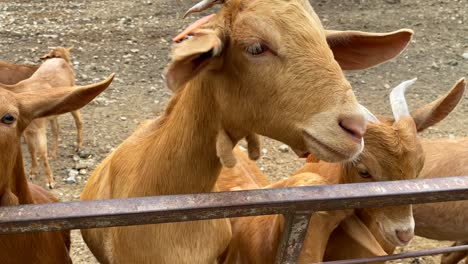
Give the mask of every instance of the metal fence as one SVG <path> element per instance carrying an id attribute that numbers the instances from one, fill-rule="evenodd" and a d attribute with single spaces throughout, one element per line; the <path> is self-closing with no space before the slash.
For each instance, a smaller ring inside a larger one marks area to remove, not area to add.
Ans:
<path id="1" fill-rule="evenodd" d="M 314 211 L 323 211 L 356 208 L 379 207 L 460 200 L 468 200 L 468 176 L 442 178 L 348 184 L 328 185 L 229 192 L 162 196 L 92 201 L 13 206 L 0 208 L 0 234 L 92 228 L 163 223 L 260 215 L 283 214 L 286 221 L 277 254 L 276 263 L 296 263 L 302 247 L 310 218 Z M 373 258 L 328 262 L 337 264 L 352 263 L 363 263 L 438 254 L 454 251 L 468 250 L 468 245 L 449 248 L 435 249 Z"/>

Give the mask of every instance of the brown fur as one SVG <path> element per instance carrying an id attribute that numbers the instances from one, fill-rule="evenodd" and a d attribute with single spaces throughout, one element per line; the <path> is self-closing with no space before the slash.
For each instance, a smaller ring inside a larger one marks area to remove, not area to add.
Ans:
<path id="1" fill-rule="evenodd" d="M 193 32 L 193 36 L 174 45 L 171 62 L 165 74 L 167 84 L 176 94 L 170 104 L 171 109 L 162 118 L 142 126 L 102 162 L 90 177 L 81 196 L 81 200 L 121 198 L 156 195 L 209 192 L 216 191 L 215 185 L 221 166 L 216 150 L 216 138 L 220 130 L 226 131 L 234 144 L 253 132 L 276 139 L 303 151 L 311 151 L 326 160 L 339 160 L 351 157 L 360 152 L 362 146 L 338 125 L 341 119 L 349 119 L 362 129 L 364 125 L 364 118 L 347 81 L 326 40 L 325 32 L 308 1 L 300 0 L 289 1 L 271 0 L 232 0 L 227 2 L 216 17 L 202 28 Z M 84 240 L 101 263 L 214 263 L 227 246 L 232 234 L 228 219 L 192 222 L 82 230 Z M 246 48 L 261 41 L 271 49 L 258 56 L 247 53 Z M 391 33 L 400 36 L 400 41 L 405 44 L 411 37 L 410 30 Z M 376 57 L 389 51 L 384 43 L 381 52 L 367 55 Z M 303 137 L 306 131 L 322 143 Z"/>
<path id="2" fill-rule="evenodd" d="M 8 206 L 22 204 L 31 204 L 57 202 L 56 198 L 39 186 L 32 184 L 28 184 L 24 171 L 21 151 L 20 140 L 22 133 L 34 118 L 43 118 L 47 116 L 61 114 L 83 107 L 109 85 L 113 78 L 110 78 L 104 82 L 91 86 L 75 88 L 71 87 L 55 88 L 46 88 L 29 92 L 22 92 L 14 93 L 0 87 L 0 150 L 0 169 L 0 206 Z M 29 263 L 72 263 L 69 256 L 70 240 L 70 231 L 60 232 L 42 232 L 18 234 L 0 235 L 0 263 L 16 264 Z"/>
<path id="3" fill-rule="evenodd" d="M 33 75 L 27 79 L 21 81 L 14 85 L 4 85 L 0 84 L 0 87 L 14 91 L 30 91 L 53 87 L 66 87 L 75 85 L 75 78 L 71 63 L 71 56 L 69 52 L 71 48 L 66 48 L 58 47 L 42 57 L 45 61 Z M 52 129 L 53 141 L 50 158 L 55 159 L 57 155 L 59 126 L 57 116 L 50 117 L 37 119 L 32 122 L 24 132 L 24 136 L 31 156 L 31 165 L 30 178 L 35 178 L 38 173 L 38 165 L 36 155 L 38 155 L 44 166 L 45 173 L 47 176 L 47 186 L 52 189 L 55 184 L 54 177 L 49 164 L 49 154 L 47 150 L 47 144 L 46 125 L 49 120 Z M 81 149 L 83 142 L 83 124 L 80 112 L 77 110 L 72 112 L 77 128 L 77 149 Z M 4 80 L 1 78 L 0 83 Z"/>
<path id="4" fill-rule="evenodd" d="M 438 177 L 456 175 L 465 175 L 467 170 L 463 171 L 463 157 L 467 156 L 466 146 L 468 145 L 468 140 L 449 140 L 445 139 L 421 140 L 417 137 L 417 133 L 437 123 L 447 116 L 455 107 L 462 97 L 465 86 L 464 81 L 460 80 L 444 95 L 435 101 L 419 108 L 410 113 L 416 124 L 395 129 L 394 125 L 388 128 L 382 127 L 379 141 L 373 125 L 369 126 L 365 139 L 367 144 L 360 160 L 363 164 L 358 163 L 345 165 L 341 173 L 345 175 L 344 179 L 356 179 L 357 171 L 367 168 L 375 180 L 397 180 L 417 177 L 422 178 Z M 415 234 L 434 239 L 448 240 L 463 237 L 459 236 L 466 228 L 464 216 L 458 212 L 464 211 L 463 207 L 468 208 L 463 200 L 458 202 L 414 205 L 414 216 L 416 224 Z M 359 210 L 358 214 L 360 218 L 373 234 L 381 246 L 381 250 L 391 254 L 399 243 L 396 243 L 389 238 L 391 230 L 382 229 L 384 223 L 378 224 L 379 218 L 379 210 L 389 215 L 390 219 L 399 219 L 402 207 L 391 207 L 382 209 L 368 209 Z M 344 235 L 335 232 L 330 239 L 330 255 L 336 255 L 332 248 L 338 249 L 335 244 L 351 243 L 352 241 Z M 346 258 L 369 257 L 376 255 L 363 247 L 350 250 Z M 319 166 L 311 164 L 304 167 L 301 171 L 324 172 Z M 396 144 L 397 140 L 392 140 L 392 135 L 400 134 L 399 139 L 400 143 Z M 389 125 L 392 121 L 391 117 L 381 117 Z M 393 150 L 384 152 L 385 147 Z M 407 124 L 411 123 L 407 117 Z M 452 209 L 451 214 L 446 212 Z M 401 164 L 402 168 L 396 170 Z M 468 237 L 466 232 L 464 238 Z"/>
<path id="5" fill-rule="evenodd" d="M 223 259 L 224 263 L 273 263 L 283 227 L 284 219 L 282 215 L 273 215 L 269 216 L 261 216 L 237 218 L 231 218 L 233 237 Z M 352 215 L 353 210 L 343 210 L 341 211 L 317 212 L 311 218 L 309 228 L 300 257 L 299 263 L 315 263 L 323 260 L 328 239 L 333 230 L 343 221 L 345 230 L 343 232 L 355 239 L 355 243 L 366 246 L 372 251 L 373 247 L 367 246 L 371 240 L 371 245 L 378 244 L 366 226 L 355 217 L 345 218 Z M 223 169 L 218 180 L 217 184 L 221 191 L 287 187 L 330 184 L 330 179 L 311 173 L 302 173 L 270 185 L 268 180 L 255 163 L 249 160 L 237 147 L 234 152 L 239 161 L 234 168 L 227 168 Z"/>
<path id="6" fill-rule="evenodd" d="M 468 238 L 468 230 L 466 226 L 468 219 L 467 214 L 463 214 L 468 210 L 468 201 L 455 201 L 451 202 L 414 205 L 414 213 L 416 224 L 416 235 L 438 240 L 458 240 L 457 245 L 465 245 Z M 422 141 L 424 150 L 426 155 L 426 163 L 420 175 L 420 178 L 431 178 L 455 176 L 464 176 L 468 175 L 468 138 L 463 138 L 449 139 L 445 138 L 443 139 L 427 139 Z M 459 92 L 453 93 L 452 97 L 445 100 L 439 100 L 437 112 L 442 118 L 450 112 L 456 105 L 460 99 L 465 87 L 465 82 L 461 80 L 452 88 Z M 457 263 L 468 256 L 468 252 L 457 252 L 447 254 L 442 257 L 441 263 L 448 264 L 452 264 Z M 433 122 L 420 127 L 420 131 L 425 129 L 438 122 L 438 120 L 434 120 Z"/>
<path id="7" fill-rule="evenodd" d="M 366 147 L 359 160 L 343 165 L 322 162 L 318 164 L 308 164 L 299 172 L 310 171 L 322 174 L 328 178 L 329 182 L 336 183 L 340 182 L 340 175 L 343 183 L 360 181 L 356 170 L 362 170 L 368 166 L 374 164 L 373 169 L 369 169 L 373 175 L 372 171 L 377 171 L 379 176 L 376 180 L 399 180 L 416 177 L 421 169 L 424 159 L 419 141 L 416 136 L 416 126 L 421 127 L 420 121 L 431 125 L 443 119 L 456 105 L 460 99 L 463 92 L 461 88 L 463 84 L 459 83 L 440 99 L 430 104 L 424 106 L 411 113 L 417 123 L 406 117 L 395 124 L 388 116 L 379 118 L 385 123 L 369 125 L 365 138 Z M 377 221 L 384 216 L 398 221 L 400 211 L 404 214 L 409 212 L 403 208 L 387 208 L 359 210 L 357 221 L 364 224 L 364 228 L 358 229 L 367 233 L 367 240 L 356 240 L 359 236 L 349 234 L 352 229 L 347 228 L 348 232 L 344 231 L 346 222 L 342 222 L 339 228 L 334 231 L 327 249 L 324 260 L 332 260 L 376 256 L 393 252 L 396 245 L 383 236 Z M 266 181 L 266 177 L 261 173 L 253 162 L 249 162 L 242 153 L 235 153 L 239 157 L 244 157 L 235 168 L 223 170 L 218 183 L 222 190 L 247 189 L 253 189 L 256 185 L 255 180 L 260 179 Z M 443 153 L 444 144 L 433 143 L 439 146 L 433 153 Z M 253 229 L 262 228 L 268 224 L 253 224 L 252 220 L 247 220 L 252 223 Z M 252 237 L 252 233 L 248 233 L 241 241 Z M 255 254 L 251 252 L 245 252 L 236 256 Z M 437 165 L 429 170 L 437 173 Z M 357 162 L 365 162 L 366 166 L 362 166 Z M 453 142 L 453 146 L 460 145 L 459 142 Z M 233 232 L 237 233 L 236 228 L 233 224 Z M 243 221 L 238 218 L 233 221 Z M 382 175 L 382 171 L 388 172 Z"/>
<path id="8" fill-rule="evenodd" d="M 33 65 L 22 65 L 14 64 L 4 61 L 0 61 L 0 83 L 11 85 L 15 84 L 32 76 L 35 71 L 39 68 L 39 66 Z"/>

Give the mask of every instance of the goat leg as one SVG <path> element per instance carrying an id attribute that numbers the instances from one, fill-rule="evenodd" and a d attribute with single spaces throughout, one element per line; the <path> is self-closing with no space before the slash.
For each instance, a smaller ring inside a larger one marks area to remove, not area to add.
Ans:
<path id="1" fill-rule="evenodd" d="M 76 150 L 77 152 L 83 149 L 83 122 L 81 114 L 79 110 L 75 110 L 77 111 L 72 111 L 71 113 L 75 121 L 75 123 L 77 131 L 77 146 Z"/>
<path id="2" fill-rule="evenodd" d="M 251 160 L 258 160 L 260 157 L 260 153 L 261 143 L 260 138 L 257 134 L 253 133 L 251 133 L 245 138 L 247 142 L 248 155 Z"/>
<path id="3" fill-rule="evenodd" d="M 53 140 L 52 148 L 51 150 L 50 159 L 55 160 L 57 157 L 57 153 L 59 141 L 59 126 L 58 119 L 57 117 L 53 117 L 53 118 L 49 120 L 51 127 L 52 134 Z"/>
<path id="4" fill-rule="evenodd" d="M 217 155 L 220 160 L 221 163 L 224 167 L 231 168 L 235 166 L 237 162 L 235 155 L 234 157 L 233 149 L 234 145 L 230 137 L 229 137 L 224 129 L 220 129 L 217 136 L 216 145 L 216 149 Z"/>

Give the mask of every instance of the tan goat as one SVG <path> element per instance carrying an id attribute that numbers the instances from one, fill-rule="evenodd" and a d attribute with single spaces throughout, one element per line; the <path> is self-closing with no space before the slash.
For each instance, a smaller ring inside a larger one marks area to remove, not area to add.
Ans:
<path id="1" fill-rule="evenodd" d="M 236 218 L 231 219 L 233 236 L 231 242 L 222 259 L 222 263 L 274 263 L 275 256 L 283 228 L 284 217 L 280 215 L 260 216 Z M 373 242 L 378 248 L 378 243 L 367 228 L 356 217 L 352 217 L 353 210 L 343 210 L 339 211 L 318 212 L 311 217 L 309 228 L 300 257 L 299 263 L 314 263 L 322 261 L 328 239 L 332 232 L 341 222 L 345 233 L 363 247 L 370 247 Z M 236 166 L 230 169 L 226 168 L 222 170 L 218 180 L 217 185 L 221 191 L 240 190 L 302 186 L 329 184 L 328 179 L 313 173 L 302 173 L 281 181 L 271 184 L 255 163 L 249 160 L 246 155 L 235 147 L 234 152 L 239 161 Z M 376 254 L 381 252 L 371 251 Z"/>
<path id="2" fill-rule="evenodd" d="M 468 201 L 455 201 L 449 202 L 414 205 L 414 214 L 416 225 L 416 235 L 432 239 L 456 241 L 455 245 L 466 245 L 468 238 L 468 229 L 467 225 L 468 221 Z M 468 175 L 468 138 L 457 138 L 453 139 L 444 138 L 440 139 L 426 139 L 422 141 L 426 157 L 426 164 L 421 173 L 419 178 L 431 178 L 455 176 L 464 176 Z M 458 96 L 437 102 L 438 110 L 442 115 L 451 111 L 456 104 L 463 93 L 465 85 L 464 80 L 460 80 L 455 87 L 458 91 Z M 455 264 L 467 257 L 468 252 L 457 252 L 443 255 L 441 263 L 448 264 Z M 417 129 L 422 131 L 433 124 L 426 124 Z"/>
<path id="3" fill-rule="evenodd" d="M 168 87 L 176 92 L 163 116 L 142 126 L 101 163 L 90 177 L 81 196 L 81 200 L 136 197 L 156 195 L 210 192 L 216 191 L 215 184 L 221 168 L 217 150 L 217 135 L 223 130 L 234 144 L 241 138 L 256 133 L 282 141 L 304 154 L 310 151 L 322 159 L 333 161 L 351 158 L 361 152 L 365 121 L 361 109 L 332 52 L 337 51 L 336 58 L 345 70 L 372 66 L 398 55 L 406 46 L 413 33 L 407 30 L 386 34 L 371 34 L 358 32 L 332 33 L 328 45 L 324 29 L 308 1 L 302 0 L 287 1 L 273 0 L 231 0 L 206 24 L 184 37 L 174 46 L 171 62 L 165 74 Z M 101 263 L 214 263 L 227 246 L 232 236 L 228 219 L 191 222 L 82 230 L 84 240 Z M 361 45 L 381 48 L 368 49 L 360 49 Z"/>
<path id="4" fill-rule="evenodd" d="M 4 61 L 0 61 L 0 83 L 10 85 L 18 83 L 20 81 L 27 79 L 32 76 L 35 71 L 39 68 L 39 66 L 33 65 L 22 65 L 14 64 Z"/>
<path id="5" fill-rule="evenodd" d="M 31 77 L 16 84 L 12 85 L 6 85 L 0 84 L 0 87 L 14 91 L 31 91 L 51 87 L 70 87 L 75 85 L 75 78 L 71 63 L 70 49 L 58 47 L 54 49 L 40 59 L 46 60 L 34 73 Z M 43 162 L 45 173 L 48 179 L 47 184 L 48 188 L 53 188 L 55 184 L 53 174 L 48 161 L 49 157 L 47 149 L 47 136 L 46 131 L 47 121 L 51 123 L 53 141 L 50 158 L 55 159 L 57 154 L 59 126 L 57 116 L 53 116 L 45 118 L 40 118 L 35 120 L 28 126 L 24 132 L 24 137 L 27 143 L 31 159 L 30 179 L 34 179 L 38 172 L 38 165 L 36 155 L 39 154 L 39 158 Z M 83 124 L 80 112 L 77 110 L 72 112 L 77 129 L 77 150 L 81 149 L 83 142 Z"/>
<path id="6" fill-rule="evenodd" d="M 14 93 L 0 87 L 0 206 L 8 206 L 22 204 L 32 204 L 58 202 L 55 197 L 39 186 L 32 184 L 28 184 L 24 170 L 20 142 L 21 134 L 33 119 L 60 114 L 81 108 L 107 88 L 111 82 L 113 77 L 109 77 L 106 81 L 93 85 L 78 87 L 51 88 L 47 86 L 43 89 L 27 92 Z M 69 256 L 70 240 L 70 234 L 68 230 L 61 232 L 44 232 L 4 235 L 0 235 L 0 263 L 11 264 L 37 263 L 41 264 L 58 263 L 72 263 Z"/>
<path id="7" fill-rule="evenodd" d="M 409 136 L 399 137 L 403 141 L 415 141 L 411 144 L 419 145 L 420 155 L 424 155 L 425 162 L 423 168 L 419 174 L 418 178 L 439 177 L 453 175 L 465 175 L 467 170 L 463 171 L 463 162 L 466 152 L 465 148 L 468 144 L 468 140 L 452 140 L 442 139 L 420 140 L 416 134 L 444 119 L 455 107 L 459 102 L 464 92 L 465 86 L 463 78 L 451 88 L 448 93 L 433 102 L 417 109 L 410 114 L 416 125 L 416 131 L 406 134 Z M 414 205 L 415 233 L 417 235 L 440 240 L 454 240 L 468 238 L 468 230 L 465 225 L 467 220 L 465 215 L 458 213 L 467 207 L 467 202 L 461 201 L 447 203 Z M 386 140 L 378 139 L 374 132 L 377 128 L 374 124 L 370 124 L 365 136 L 366 147 L 361 156 L 365 157 L 358 163 L 343 166 L 342 173 L 356 176 L 360 174 L 373 180 L 381 179 L 389 170 L 388 165 L 396 166 L 392 156 L 371 148 L 376 142 L 392 142 Z M 377 218 L 374 211 L 367 209 L 362 209 L 358 214 L 360 218 L 374 235 L 383 250 L 389 254 L 393 253 L 396 246 L 401 245 L 398 240 L 392 238 L 392 230 L 384 230 L 385 223 Z M 345 253 L 338 245 L 351 244 L 352 239 L 338 229 L 331 236 L 325 260 L 344 259 L 375 256 L 375 254 L 364 248 L 357 246 L 348 248 Z M 407 167 L 403 169 L 401 179 L 407 179 L 406 173 L 414 175 L 416 169 L 406 166 L 414 159 L 412 153 L 404 153 L 409 162 L 398 161 Z M 391 126 L 393 119 L 389 117 L 380 117 L 385 122 L 380 126 L 395 135 L 403 133 L 404 131 L 395 130 L 395 125 Z M 310 164 L 300 172 L 307 171 L 321 173 L 327 170 L 328 163 Z M 399 179 L 393 176 L 387 176 L 387 179 Z M 394 145 L 394 149 L 399 149 L 398 145 Z M 394 213 L 396 221 L 399 215 Z M 387 164 L 379 164 L 379 160 Z"/>

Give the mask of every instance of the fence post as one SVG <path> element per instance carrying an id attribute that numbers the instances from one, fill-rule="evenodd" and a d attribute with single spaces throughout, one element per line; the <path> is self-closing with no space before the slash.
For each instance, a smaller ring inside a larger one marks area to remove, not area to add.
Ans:
<path id="1" fill-rule="evenodd" d="M 310 213 L 292 213 L 290 214 L 284 215 L 285 221 L 284 220 L 283 231 L 281 237 L 280 243 L 277 251 L 275 264 L 296 264 L 300 255 L 304 240 L 306 236 L 308 228 L 310 218 L 312 214 Z"/>

